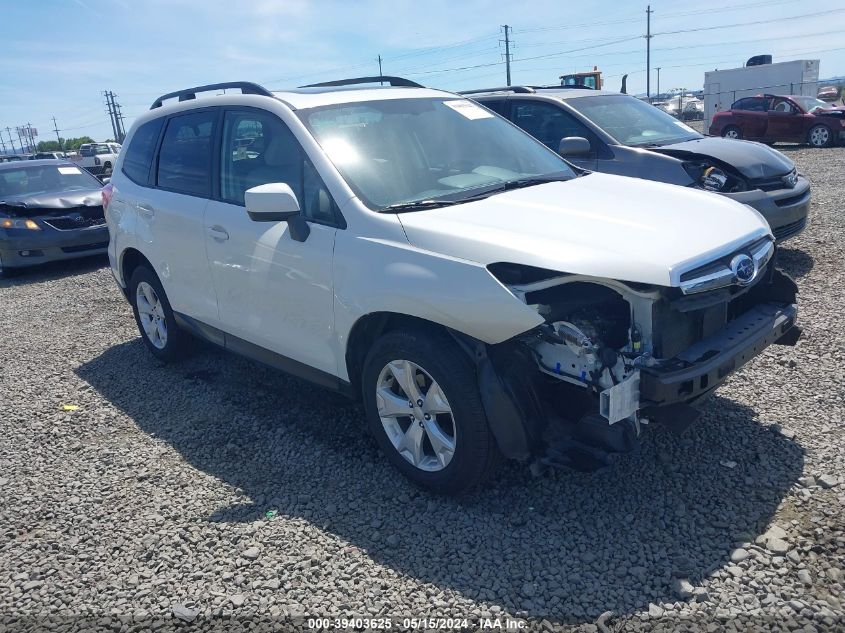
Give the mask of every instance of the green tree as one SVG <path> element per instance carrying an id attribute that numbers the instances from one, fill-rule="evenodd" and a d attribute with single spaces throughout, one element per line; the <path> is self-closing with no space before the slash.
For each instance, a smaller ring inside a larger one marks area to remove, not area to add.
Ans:
<path id="1" fill-rule="evenodd" d="M 36 147 L 37 151 L 41 152 L 52 151 L 60 151 L 61 149 L 58 141 L 54 141 L 42 141 L 38 142 Z M 64 139 L 61 140 L 64 142 Z"/>
<path id="2" fill-rule="evenodd" d="M 78 150 L 81 145 L 85 143 L 92 143 L 96 142 L 90 137 L 88 136 L 81 136 L 83 137 L 72 138 L 66 139 L 64 149 L 67 150 Z"/>

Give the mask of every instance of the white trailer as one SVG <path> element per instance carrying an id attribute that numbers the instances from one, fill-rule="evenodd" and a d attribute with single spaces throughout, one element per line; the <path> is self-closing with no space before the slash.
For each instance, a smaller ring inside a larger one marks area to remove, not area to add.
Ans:
<path id="1" fill-rule="evenodd" d="M 709 128 L 713 116 L 716 112 L 727 109 L 739 98 L 767 93 L 772 94 L 816 96 L 819 76 L 819 60 L 797 60 L 792 61 L 705 72 L 704 86 L 705 130 Z"/>

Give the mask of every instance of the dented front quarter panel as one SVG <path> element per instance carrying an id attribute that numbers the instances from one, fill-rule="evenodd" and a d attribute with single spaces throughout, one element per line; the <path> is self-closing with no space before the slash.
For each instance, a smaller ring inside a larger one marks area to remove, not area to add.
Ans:
<path id="1" fill-rule="evenodd" d="M 415 317 L 444 326 L 488 344 L 499 343 L 543 324 L 543 318 L 535 311 L 514 297 L 483 265 L 414 247 L 409 244 L 396 215 L 373 215 L 369 218 L 374 226 L 361 234 L 382 236 L 366 237 L 346 231 L 339 231 L 336 238 L 334 257 L 335 325 L 339 358 L 338 374 L 344 380 L 349 378 L 348 369 L 343 361 L 349 335 L 356 321 L 369 314 L 387 312 Z"/>

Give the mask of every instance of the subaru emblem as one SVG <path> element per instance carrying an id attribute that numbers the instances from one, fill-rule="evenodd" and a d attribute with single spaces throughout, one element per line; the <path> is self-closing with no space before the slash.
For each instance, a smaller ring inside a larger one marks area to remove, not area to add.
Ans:
<path id="1" fill-rule="evenodd" d="M 741 285 L 746 285 L 752 282 L 758 273 L 757 268 L 753 259 L 749 256 L 745 254 L 738 254 L 731 262 L 730 266 L 735 280 Z"/>

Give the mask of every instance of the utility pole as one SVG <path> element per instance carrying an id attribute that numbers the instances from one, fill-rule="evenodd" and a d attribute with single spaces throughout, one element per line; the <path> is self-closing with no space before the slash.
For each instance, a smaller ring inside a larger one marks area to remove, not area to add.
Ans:
<path id="1" fill-rule="evenodd" d="M 24 143 L 23 138 L 21 134 L 21 129 L 20 127 L 16 127 L 16 132 L 18 136 L 21 147 L 22 153 L 26 153 L 26 150 L 24 150 Z"/>
<path id="2" fill-rule="evenodd" d="M 4 156 L 6 153 L 6 146 L 1 135 L 0 136 L 0 145 L 2 148 L 2 152 Z"/>
<path id="3" fill-rule="evenodd" d="M 16 153 L 14 145 L 10 127 L 7 126 L 5 129 L 6 129 L 9 138 L 10 144 L 11 150 L 12 148 L 12 153 L 15 154 Z"/>
<path id="4" fill-rule="evenodd" d="M 117 142 L 122 144 L 125 138 L 125 130 L 123 122 L 124 117 L 123 117 L 120 104 L 116 103 L 114 100 L 114 96 L 112 93 L 112 103 L 115 114 L 115 118 L 117 122 L 118 131 L 118 135 L 116 139 Z"/>
<path id="5" fill-rule="evenodd" d="M 31 123 L 27 122 L 26 133 L 28 137 L 30 146 L 33 152 L 36 151 L 35 135 L 33 133 L 33 129 Z"/>
<path id="6" fill-rule="evenodd" d="M 57 136 L 57 140 L 59 144 L 59 150 L 63 152 L 63 143 L 61 137 L 60 137 L 55 116 L 53 116 L 52 119 L 54 123 L 54 130 Z"/>
<path id="7" fill-rule="evenodd" d="M 509 33 L 510 29 L 509 25 L 504 25 L 505 39 L 505 46 L 506 68 L 506 85 L 509 86 L 511 85 L 511 65 L 510 46 Z"/>
<path id="8" fill-rule="evenodd" d="M 660 99 L 660 73 L 661 67 L 656 67 L 657 75 L 657 98 Z"/>
<path id="9" fill-rule="evenodd" d="M 104 91 L 103 94 L 106 98 L 107 112 L 109 115 L 113 131 L 113 138 L 117 139 L 118 134 L 117 133 L 116 120 L 114 112 L 112 106 L 110 95 L 111 95 L 110 91 Z"/>
<path id="10" fill-rule="evenodd" d="M 379 54 L 377 58 L 377 60 L 379 67 L 379 77 L 383 76 L 382 65 L 382 60 L 383 62 L 381 55 Z M 383 81 L 380 81 L 380 85 L 383 85 Z"/>
<path id="11" fill-rule="evenodd" d="M 650 92 L 650 40 L 652 37 L 650 30 L 650 16 L 653 12 L 650 8 L 650 4 L 647 7 L 647 32 L 646 36 L 647 46 L 647 67 L 646 71 L 647 87 L 647 100 L 651 103 Z"/>

